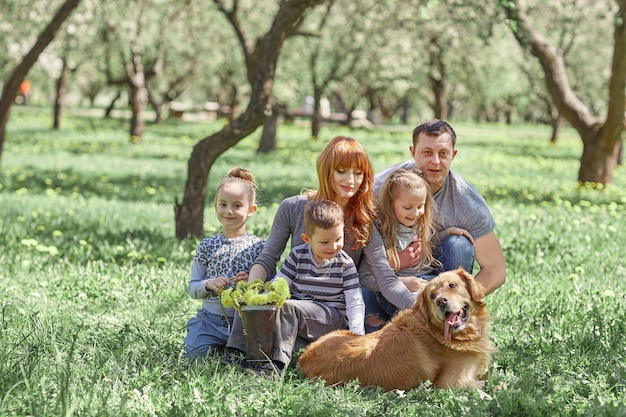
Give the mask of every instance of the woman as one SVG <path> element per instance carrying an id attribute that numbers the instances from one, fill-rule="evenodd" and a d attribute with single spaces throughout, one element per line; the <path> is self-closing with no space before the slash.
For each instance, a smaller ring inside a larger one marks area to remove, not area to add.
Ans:
<path id="1" fill-rule="evenodd" d="M 375 213 L 373 190 L 374 173 L 372 165 L 363 146 L 353 138 L 339 136 L 332 139 L 319 156 L 316 163 L 319 186 L 317 190 L 309 190 L 302 194 L 286 198 L 281 203 L 275 215 L 270 233 L 263 251 L 256 259 L 249 273 L 249 280 L 260 279 L 264 281 L 275 276 L 277 264 L 286 247 L 288 241 L 291 237 L 291 248 L 304 243 L 301 238 L 303 231 L 304 208 L 309 201 L 330 200 L 339 204 L 344 209 L 345 237 L 344 250 L 352 257 L 357 265 L 361 257 L 363 247 L 369 242 Z"/>

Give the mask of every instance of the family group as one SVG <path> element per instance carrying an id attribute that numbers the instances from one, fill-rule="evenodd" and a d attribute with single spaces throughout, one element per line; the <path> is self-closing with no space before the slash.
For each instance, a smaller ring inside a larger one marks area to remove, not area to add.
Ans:
<path id="1" fill-rule="evenodd" d="M 222 363 L 243 366 L 248 373 L 268 377 L 280 375 L 298 350 L 329 332 L 338 329 L 347 329 L 359 335 L 381 329 L 398 311 L 412 307 L 422 286 L 441 272 L 461 267 L 471 273 L 477 263 L 475 278 L 489 294 L 501 286 L 506 280 L 506 266 L 500 243 L 494 231 L 495 221 L 483 197 L 465 180 L 449 169 L 456 154 L 456 133 L 447 122 L 436 119 L 423 122 L 414 129 L 410 153 L 412 158 L 376 174 L 365 148 L 354 138 L 339 136 L 331 140 L 316 159 L 318 188 L 282 200 L 275 214 L 269 236 L 265 240 L 247 231 L 245 222 L 255 214 L 257 188 L 253 175 L 245 169 L 234 167 L 216 189 L 215 208 L 222 232 L 201 241 L 193 260 L 188 292 L 191 297 L 203 300 L 203 307 L 188 321 L 183 350 L 186 357 L 197 358 L 220 349 Z M 244 330 L 241 318 L 234 309 L 221 306 L 219 293 L 240 280 L 271 280 L 279 277 L 286 279 L 292 295 L 276 313 L 271 360 L 257 364 L 246 362 Z M 292 249 L 277 273 L 277 265 L 289 241 Z"/>

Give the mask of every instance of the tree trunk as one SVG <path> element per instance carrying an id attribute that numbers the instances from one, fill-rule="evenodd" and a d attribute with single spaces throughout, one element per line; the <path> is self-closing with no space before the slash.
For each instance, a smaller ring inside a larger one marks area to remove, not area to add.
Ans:
<path id="1" fill-rule="evenodd" d="M 270 100 L 278 58 L 286 36 L 302 18 L 306 10 L 323 2 L 323 0 L 287 0 L 282 2 L 269 31 L 256 42 L 254 54 L 257 59 L 254 65 L 248 67 L 249 71 L 248 78 L 251 83 L 251 93 L 249 102 L 245 111 L 222 130 L 202 140 L 195 145 L 188 163 L 187 179 L 182 203 L 176 199 L 174 208 L 177 238 L 181 239 L 191 235 L 203 237 L 203 219 L 207 191 L 208 175 L 213 164 L 218 156 L 258 128 L 265 120 L 265 110 Z"/>
<path id="2" fill-rule="evenodd" d="M 433 76 L 429 76 L 430 85 L 434 96 L 433 107 L 434 117 L 442 120 L 446 120 L 448 116 L 448 108 L 445 83 L 443 79 L 440 79 Z"/>
<path id="3" fill-rule="evenodd" d="M 147 98 L 147 90 L 143 84 L 138 85 L 133 82 L 131 85 L 131 117 L 130 132 L 131 140 L 134 142 L 140 141 L 145 127 L 145 123 L 144 112 L 146 108 Z"/>
<path id="4" fill-rule="evenodd" d="M 555 144 L 557 143 L 561 128 L 563 124 L 563 119 L 560 113 L 561 112 L 557 112 L 557 116 L 552 118 L 551 124 L 552 128 L 552 134 L 551 132 L 550 142 L 551 144 Z"/>
<path id="5" fill-rule="evenodd" d="M 203 218 L 207 191 L 208 175 L 211 167 L 218 156 L 249 133 L 227 127 L 219 132 L 204 139 L 195 145 L 188 163 L 188 175 L 182 204 L 176 199 L 174 208 L 176 224 L 176 237 L 181 239 L 191 235 L 201 237 L 203 233 Z M 252 126 L 257 123 L 251 123 Z"/>
<path id="6" fill-rule="evenodd" d="M 617 1 L 620 7 L 615 20 L 612 69 L 609 85 L 609 97 L 606 121 L 593 116 L 570 87 L 562 57 L 556 49 L 550 46 L 544 38 L 530 24 L 518 4 L 518 0 L 512 0 L 503 4 L 509 19 L 514 22 L 513 34 L 521 46 L 528 49 L 539 61 L 544 72 L 547 88 L 559 112 L 578 132 L 583 142 L 583 152 L 578 177 L 579 184 L 586 184 L 590 183 L 611 184 L 619 150 L 618 142 L 624 127 L 624 114 L 626 99 L 626 0 Z"/>
<path id="7" fill-rule="evenodd" d="M 97 95 L 97 92 L 91 92 L 89 93 L 88 94 L 89 106 L 90 108 L 94 108 L 95 104 L 95 100 Z"/>
<path id="8" fill-rule="evenodd" d="M 6 134 L 6 129 L 12 105 L 19 90 L 19 86 L 40 55 L 47 46 L 55 37 L 60 27 L 71 14 L 74 9 L 78 6 L 81 0 L 66 0 L 61 6 L 50 22 L 39 36 L 30 51 L 26 54 L 13 72 L 4 83 L 2 94 L 0 98 L 0 160 L 1 162 L 3 151 L 3 146 Z"/>
<path id="9" fill-rule="evenodd" d="M 229 98 L 228 102 L 229 112 L 227 116 L 228 122 L 231 123 L 233 122 L 237 113 L 239 103 L 238 94 L 238 87 L 235 85 L 231 85 L 230 90 Z"/>
<path id="10" fill-rule="evenodd" d="M 443 50 L 439 43 L 439 40 L 435 37 L 430 39 L 429 48 L 429 74 L 428 72 L 429 81 L 433 95 L 433 105 L 434 117 L 442 120 L 446 120 L 448 116 L 448 107 L 446 85 L 446 67 L 443 58 Z"/>
<path id="11" fill-rule="evenodd" d="M 584 144 L 579 174 L 579 182 L 582 184 L 610 184 L 612 181 L 612 174 L 617 164 L 620 147 L 620 141 L 616 142 L 611 152 L 606 152 L 596 144 L 602 143 L 605 135 L 604 128 L 601 128 L 593 134 L 589 133 L 583 142 L 589 142 Z"/>
<path id="12" fill-rule="evenodd" d="M 144 112 L 148 101 L 148 91 L 146 85 L 146 77 L 141 55 L 137 46 L 133 44 L 132 49 L 132 58 L 131 62 L 127 63 L 127 71 L 131 95 L 130 100 L 132 114 L 131 114 L 130 137 L 132 142 L 137 142 L 141 140 L 145 126 Z"/>
<path id="13" fill-rule="evenodd" d="M 597 183 L 606 185 L 612 183 L 614 170 L 616 166 L 619 153 L 621 136 L 624 129 L 624 117 L 626 105 L 626 1 L 620 0 L 618 14 L 615 19 L 613 56 L 609 84 L 609 100 L 606 120 L 602 126 L 600 135 L 587 138 L 583 137 L 584 148 L 578 179 L 579 183 Z M 585 160 L 588 153 L 594 156 L 592 161 Z"/>
<path id="14" fill-rule="evenodd" d="M 403 125 L 409 124 L 408 123 L 409 105 L 408 98 L 404 97 L 402 101 L 402 105 L 401 110 L 402 108 L 400 120 Z"/>
<path id="15" fill-rule="evenodd" d="M 273 102 L 272 109 L 272 114 L 268 117 L 266 119 L 263 125 L 263 130 L 257 153 L 269 153 L 276 150 L 277 140 L 276 140 L 278 121 L 280 113 L 278 104 Z"/>
<path id="16" fill-rule="evenodd" d="M 153 95 L 148 92 L 148 96 L 147 98 L 148 102 L 151 106 L 155 112 L 155 119 L 154 123 L 158 125 L 162 124 L 163 120 L 163 103 L 156 100 Z"/>
<path id="17" fill-rule="evenodd" d="M 606 127 L 604 124 L 602 130 L 599 134 L 588 133 L 584 136 L 581 134 L 583 141 L 583 150 L 580 163 L 578 178 L 578 183 L 583 184 L 596 183 L 605 185 L 612 183 L 614 169 L 617 163 L 617 157 L 619 148 L 619 144 L 613 140 L 607 140 Z M 612 148 L 607 151 L 607 145 L 611 144 Z"/>
<path id="18" fill-rule="evenodd" d="M 115 104 L 121 97 L 121 90 L 118 90 L 116 95 L 115 96 L 111 101 L 109 105 L 106 109 L 105 112 L 104 117 L 107 118 L 111 117 L 111 114 L 114 108 Z"/>
<path id="19" fill-rule="evenodd" d="M 65 105 L 67 89 L 67 82 L 71 72 L 70 68 L 68 66 L 67 57 L 64 56 L 62 59 L 62 66 L 61 73 L 56 83 L 56 94 L 54 102 L 54 108 L 53 129 L 58 130 L 60 129 L 61 113 Z"/>
<path id="20" fill-rule="evenodd" d="M 314 88 L 314 93 L 313 112 L 311 116 L 311 136 L 313 139 L 317 139 L 321 130 L 322 120 L 321 109 L 321 105 L 322 91 L 318 88 Z"/>

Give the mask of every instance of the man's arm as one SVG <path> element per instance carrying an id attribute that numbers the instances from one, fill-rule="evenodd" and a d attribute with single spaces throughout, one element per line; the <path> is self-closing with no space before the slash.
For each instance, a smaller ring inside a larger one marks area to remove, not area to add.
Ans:
<path id="1" fill-rule="evenodd" d="M 500 243 L 493 231 L 474 240 L 474 245 L 475 257 L 476 261 L 480 267 L 480 271 L 476 274 L 475 279 L 484 286 L 486 295 L 494 291 L 502 285 L 503 285 L 506 279 L 506 267 L 504 257 Z"/>

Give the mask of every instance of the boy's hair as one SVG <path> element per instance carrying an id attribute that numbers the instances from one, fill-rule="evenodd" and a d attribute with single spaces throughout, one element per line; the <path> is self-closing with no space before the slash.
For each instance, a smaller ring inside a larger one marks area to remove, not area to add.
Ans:
<path id="1" fill-rule="evenodd" d="M 385 242 L 387 257 L 391 268 L 396 272 L 400 267 L 400 261 L 395 243 L 396 239 L 396 228 L 399 223 L 394 214 L 394 202 L 397 197 L 398 192 L 404 189 L 426 189 L 426 197 L 424 214 L 418 219 L 413 227 L 416 234 L 421 241 L 422 256 L 419 263 L 427 265 L 435 262 L 432 247 L 431 241 L 436 236 L 434 199 L 431 194 L 428 184 L 419 169 L 399 169 L 392 172 L 384 182 L 379 193 L 379 209 L 376 224 Z"/>
<path id="2" fill-rule="evenodd" d="M 217 203 L 217 196 L 219 191 L 224 185 L 232 183 L 240 183 L 244 185 L 247 189 L 247 193 L 250 198 L 250 203 L 251 205 L 256 203 L 256 192 L 258 189 L 253 174 L 249 171 L 243 168 L 239 167 L 234 167 L 228 172 L 226 177 L 222 180 L 216 189 L 214 205 L 218 204 Z"/>
<path id="3" fill-rule="evenodd" d="M 433 136 L 437 137 L 445 133 L 449 133 L 451 137 L 452 141 L 452 148 L 454 149 L 456 142 L 456 134 L 453 128 L 446 122 L 442 120 L 437 119 L 433 119 L 420 123 L 413 131 L 412 137 L 413 139 L 413 146 L 417 146 L 418 138 L 421 133 L 425 134 L 427 136 Z"/>
<path id="4" fill-rule="evenodd" d="M 363 145 L 354 138 L 342 136 L 337 136 L 330 141 L 318 157 L 316 164 L 319 186 L 318 191 L 308 194 L 312 200 L 327 200 L 336 201 L 338 197 L 332 186 L 333 173 L 340 168 L 347 169 L 354 168 L 363 172 L 363 182 L 353 197 L 349 200 L 344 208 L 344 220 L 348 234 L 354 237 L 354 250 L 361 248 L 368 244 L 370 240 L 373 222 L 375 215 L 375 204 L 373 192 L 374 176 L 374 168 Z"/>
<path id="5" fill-rule="evenodd" d="M 313 235 L 316 228 L 327 230 L 333 227 L 344 223 L 342 206 L 330 200 L 320 200 L 318 201 L 311 201 L 305 206 L 304 217 L 304 233 L 309 236 Z"/>

